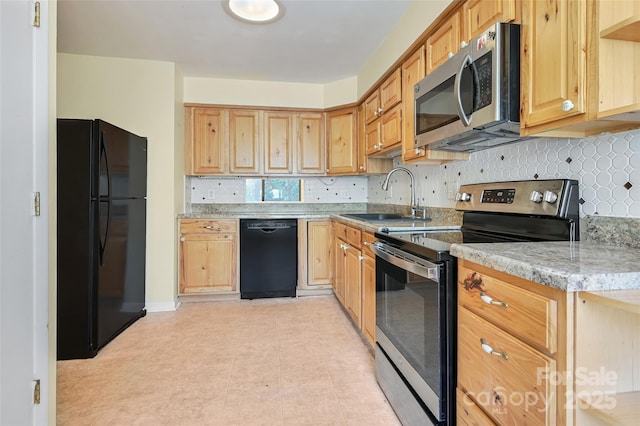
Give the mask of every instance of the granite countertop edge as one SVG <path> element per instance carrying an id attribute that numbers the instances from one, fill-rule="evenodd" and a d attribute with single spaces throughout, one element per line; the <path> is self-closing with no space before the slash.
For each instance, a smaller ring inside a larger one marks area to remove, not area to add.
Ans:
<path id="1" fill-rule="evenodd" d="M 455 244 L 451 245 L 451 255 L 506 273 L 567 292 L 640 289 L 640 265 L 634 259 L 640 259 L 640 250 L 585 242 L 538 242 L 532 243 Z"/>

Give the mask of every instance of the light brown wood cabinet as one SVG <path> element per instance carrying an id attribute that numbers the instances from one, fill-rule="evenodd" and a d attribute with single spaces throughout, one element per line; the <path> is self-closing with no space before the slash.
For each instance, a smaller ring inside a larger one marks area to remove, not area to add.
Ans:
<path id="1" fill-rule="evenodd" d="M 297 145 L 297 159 L 298 161 L 297 168 L 297 174 L 325 174 L 325 154 L 326 150 L 325 143 L 325 118 L 323 113 L 301 113 L 297 115 L 297 124 L 296 128 L 298 144 Z"/>
<path id="2" fill-rule="evenodd" d="M 526 418 L 527 424 L 538 425 L 566 424 L 567 416 L 572 412 L 566 408 L 566 384 L 552 378 L 557 377 L 557 372 L 565 372 L 569 366 L 567 352 L 572 346 L 568 345 L 567 322 L 572 323 L 570 309 L 573 305 L 568 293 L 493 270 L 464 260 L 459 260 L 458 276 L 458 386 L 457 417 L 460 424 L 473 424 L 474 419 L 482 419 L 484 415 L 497 424 L 517 424 Z"/>
<path id="3" fill-rule="evenodd" d="M 185 174 L 190 175 L 223 174 L 228 171 L 228 131 L 226 111 L 220 109 L 195 107 L 197 108 L 185 108 L 185 127 L 186 131 L 185 140 Z"/>
<path id="4" fill-rule="evenodd" d="M 372 233 L 368 232 L 362 232 L 362 252 L 363 256 L 362 271 L 362 332 L 371 346 L 375 346 L 376 326 L 376 270 L 375 255 L 372 249 L 372 244 L 376 239 Z"/>
<path id="5" fill-rule="evenodd" d="M 260 150 L 262 143 L 262 137 L 260 121 L 260 112 L 251 110 L 229 110 L 229 116 L 230 170 L 232 173 L 241 174 L 257 174 L 261 173 L 260 160 Z"/>
<path id="6" fill-rule="evenodd" d="M 335 251 L 334 278 L 334 293 L 364 337 L 371 345 L 375 345 L 376 313 L 376 288 L 375 255 L 372 249 L 372 244 L 376 239 L 371 232 L 362 231 L 358 228 L 334 221 L 333 234 Z"/>
<path id="7" fill-rule="evenodd" d="M 356 130 L 357 130 L 357 108 L 347 108 L 327 113 L 327 167 L 326 172 L 330 175 L 349 175 L 358 173 L 357 140 Z"/>
<path id="8" fill-rule="evenodd" d="M 397 68 L 392 74 L 383 81 L 379 88 L 372 93 L 364 102 L 366 152 L 368 156 L 375 156 L 383 154 L 388 155 L 389 151 L 394 151 L 400 146 L 402 139 L 402 111 L 401 107 L 402 95 L 402 87 L 401 68 Z"/>
<path id="9" fill-rule="evenodd" d="M 640 84 L 634 75 L 640 63 L 640 40 L 632 22 L 637 22 L 640 7 L 636 1 L 584 0 L 561 0 L 550 2 L 522 1 L 521 86 L 521 134 L 526 135 L 569 137 L 585 137 L 607 132 L 616 132 L 640 128 Z"/>
<path id="10" fill-rule="evenodd" d="M 638 362 L 640 362 L 640 289 L 591 292 L 580 292 L 576 294 L 575 371 L 575 424 L 582 426 L 593 426 L 605 424 L 626 425 L 636 425 L 640 416 L 640 381 L 638 375 Z"/>
<path id="11" fill-rule="evenodd" d="M 265 128 L 264 135 L 264 173 L 269 174 L 289 174 L 293 172 L 294 129 L 295 119 L 295 115 L 287 112 L 276 112 L 266 111 L 264 114 L 264 124 Z"/>
<path id="12" fill-rule="evenodd" d="M 376 158 L 367 156 L 367 141 L 365 117 L 364 109 L 365 107 L 364 103 L 358 107 L 358 129 L 357 133 L 358 141 L 358 165 L 357 169 L 359 174 L 387 174 L 393 167 L 393 158 L 388 158 L 380 157 Z"/>
<path id="13" fill-rule="evenodd" d="M 298 288 L 303 289 L 312 289 L 331 288 L 333 276 L 333 251 L 332 222 L 328 219 L 298 219 L 299 269 Z"/>
<path id="14" fill-rule="evenodd" d="M 516 21 L 518 17 L 517 10 L 518 6 L 515 0 L 465 0 L 463 7 L 463 16 L 462 20 L 463 32 L 463 40 L 467 42 L 476 37 L 496 22 L 509 22 Z"/>
<path id="15" fill-rule="evenodd" d="M 351 317 L 359 329 L 361 328 L 362 302 L 362 284 L 361 271 L 362 255 L 360 247 L 361 241 L 361 230 L 338 222 L 334 222 L 335 260 L 335 285 L 334 290 L 337 297 Z"/>
<path id="16" fill-rule="evenodd" d="M 179 270 L 179 295 L 201 294 L 230 293 L 237 291 L 238 273 L 238 221 L 233 219 L 215 220 L 206 220 L 184 219 L 180 221 Z"/>
<path id="17" fill-rule="evenodd" d="M 427 38 L 425 46 L 426 48 L 426 74 L 428 74 L 449 59 L 454 54 L 460 50 L 461 32 L 461 11 L 458 9 L 445 21 Z"/>
<path id="18" fill-rule="evenodd" d="M 185 174 L 190 175 L 216 175 L 233 174 L 250 176 L 257 175 L 325 174 L 325 124 L 324 113 L 283 110 L 240 109 L 231 107 L 197 106 L 185 105 L 186 122 L 185 137 Z"/>

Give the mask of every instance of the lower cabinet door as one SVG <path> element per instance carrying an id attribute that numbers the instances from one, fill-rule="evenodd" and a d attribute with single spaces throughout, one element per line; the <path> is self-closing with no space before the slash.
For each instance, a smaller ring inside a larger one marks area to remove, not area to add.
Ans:
<path id="1" fill-rule="evenodd" d="M 180 277 L 179 290 L 180 294 L 195 294 L 225 292 L 234 292 L 237 288 L 237 234 L 204 235 L 200 234 L 183 234 L 180 239 Z"/>
<path id="2" fill-rule="evenodd" d="M 556 415 L 556 386 L 552 379 L 556 369 L 555 361 L 478 316 L 461 307 L 458 312 L 458 385 L 466 391 L 469 397 L 499 424 L 510 425 L 516 424 L 539 425 L 555 425 Z"/>

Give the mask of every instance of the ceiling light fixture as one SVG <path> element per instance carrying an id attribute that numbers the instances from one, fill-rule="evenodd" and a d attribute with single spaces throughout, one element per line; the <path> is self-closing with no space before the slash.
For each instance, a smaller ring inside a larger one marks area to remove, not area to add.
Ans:
<path id="1" fill-rule="evenodd" d="M 284 9 L 277 0 L 224 0 L 222 4 L 225 10 L 233 17 L 246 22 L 259 24 L 272 22 L 280 18 L 284 13 Z"/>

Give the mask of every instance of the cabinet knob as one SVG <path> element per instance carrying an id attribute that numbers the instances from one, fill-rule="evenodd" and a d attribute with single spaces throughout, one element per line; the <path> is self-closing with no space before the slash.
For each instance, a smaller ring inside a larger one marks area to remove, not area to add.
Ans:
<path id="1" fill-rule="evenodd" d="M 365 169 L 364 165 L 360 165 L 359 168 L 359 169 L 364 171 Z"/>
<path id="2" fill-rule="evenodd" d="M 181 242 L 184 242 L 185 241 L 185 237 L 183 236 L 181 236 L 180 239 Z"/>
<path id="3" fill-rule="evenodd" d="M 575 106 L 573 102 L 570 100 L 566 100 L 561 103 L 561 108 L 564 112 L 568 112 L 572 110 Z"/>
<path id="4" fill-rule="evenodd" d="M 463 40 L 462 42 L 461 40 L 460 46 L 461 48 L 465 48 L 468 44 L 467 42 Z"/>
<path id="5" fill-rule="evenodd" d="M 448 58 L 450 58 L 454 56 L 454 53 L 453 52 L 449 52 L 448 54 Z"/>

